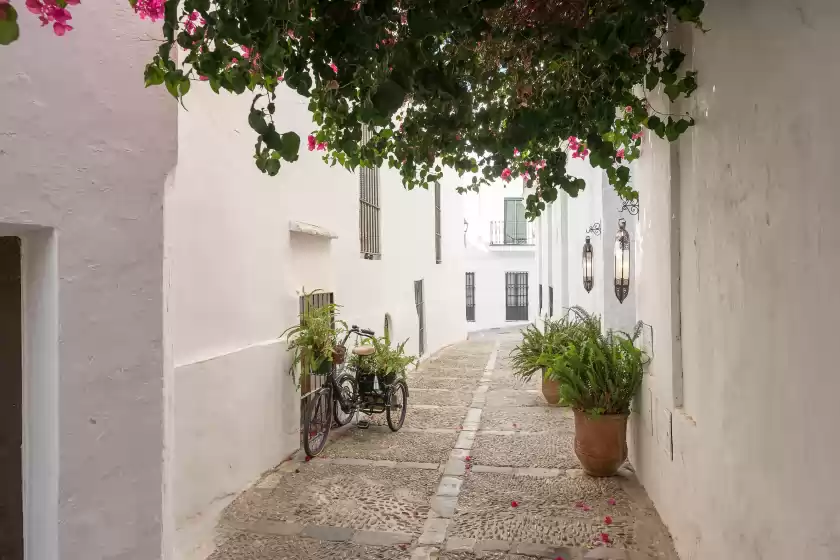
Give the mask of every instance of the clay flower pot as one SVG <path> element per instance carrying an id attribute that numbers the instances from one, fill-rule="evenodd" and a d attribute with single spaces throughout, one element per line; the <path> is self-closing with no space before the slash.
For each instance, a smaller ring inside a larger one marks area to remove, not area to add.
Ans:
<path id="1" fill-rule="evenodd" d="M 543 374 L 542 383 L 542 393 L 549 405 L 557 405 L 560 398 L 560 384 L 556 381 L 547 379 Z"/>
<path id="2" fill-rule="evenodd" d="M 628 414 L 591 416 L 579 410 L 575 410 L 575 452 L 582 465 L 585 472 L 591 476 L 602 477 L 613 476 L 623 464 L 627 458 L 628 453 L 626 439 Z"/>

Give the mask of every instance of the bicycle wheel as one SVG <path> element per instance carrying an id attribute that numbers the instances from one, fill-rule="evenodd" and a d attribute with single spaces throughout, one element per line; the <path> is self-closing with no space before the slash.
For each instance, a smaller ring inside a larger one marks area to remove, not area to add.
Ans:
<path id="1" fill-rule="evenodd" d="M 401 428 L 405 419 L 407 408 L 408 389 L 405 381 L 398 381 L 389 388 L 388 399 L 388 405 L 386 413 L 387 422 L 390 429 L 395 432 Z"/>
<path id="2" fill-rule="evenodd" d="M 354 416 L 357 410 L 358 388 L 355 378 L 351 374 L 347 374 L 338 379 L 337 384 L 341 393 L 341 398 L 348 407 L 347 413 L 342 409 L 341 402 L 337 398 L 333 408 L 333 414 L 335 422 L 338 426 L 343 426 L 350 422 Z"/>
<path id="3" fill-rule="evenodd" d="M 314 457 L 320 453 L 326 445 L 332 424 L 332 406 L 334 405 L 331 387 L 325 386 L 310 396 L 304 419 L 303 432 L 303 446 L 307 456 Z"/>

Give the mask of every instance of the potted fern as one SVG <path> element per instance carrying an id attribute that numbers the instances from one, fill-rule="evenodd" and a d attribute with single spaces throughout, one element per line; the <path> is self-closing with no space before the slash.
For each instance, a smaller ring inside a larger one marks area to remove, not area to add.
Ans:
<path id="1" fill-rule="evenodd" d="M 341 363 L 344 359 L 343 349 L 337 343 L 339 336 L 347 330 L 346 322 L 336 319 L 338 305 L 331 303 L 316 307 L 310 304 L 312 293 L 304 293 L 304 305 L 299 317 L 299 323 L 288 328 L 280 336 L 286 338 L 287 346 L 293 357 L 290 369 L 290 373 L 294 380 L 294 373 L 297 366 L 301 367 L 301 379 L 306 379 L 310 373 L 321 374 L 327 374 L 334 363 Z"/>
<path id="2" fill-rule="evenodd" d="M 400 379 L 405 379 L 405 372 L 407 367 L 416 361 L 416 357 L 405 354 L 405 346 L 409 339 L 395 346 L 391 345 L 388 332 L 382 337 L 368 337 L 364 342 L 373 345 L 376 351 L 368 357 L 364 358 L 354 355 L 351 359 L 351 365 L 358 375 L 359 389 L 361 393 L 370 392 L 373 386 L 373 375 L 376 374 L 380 381 L 387 386 L 392 384 Z"/>
<path id="3" fill-rule="evenodd" d="M 560 398 L 560 387 L 558 381 L 552 377 L 546 375 L 547 357 L 558 352 L 572 341 L 578 341 L 587 336 L 593 329 L 600 333 L 600 321 L 595 321 L 580 307 L 572 307 L 567 314 L 557 319 L 546 318 L 542 329 L 534 325 L 529 325 L 523 332 L 523 341 L 510 353 L 513 375 L 527 382 L 538 371 L 542 375 L 542 393 L 549 404 L 557 404 Z"/>
<path id="4" fill-rule="evenodd" d="M 577 309 L 577 321 L 582 327 L 583 336 L 545 354 L 542 359 L 546 369 L 545 376 L 559 382 L 560 404 L 573 408 L 575 416 L 575 452 L 585 471 L 592 476 L 613 476 L 627 458 L 626 430 L 631 403 L 641 386 L 646 355 L 634 343 L 641 331 L 641 321 L 632 335 L 616 331 L 601 334 L 600 319 Z"/>

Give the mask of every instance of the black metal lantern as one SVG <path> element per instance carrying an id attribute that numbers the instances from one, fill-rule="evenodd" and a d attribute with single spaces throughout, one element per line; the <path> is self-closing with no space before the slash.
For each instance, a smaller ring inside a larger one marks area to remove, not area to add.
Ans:
<path id="1" fill-rule="evenodd" d="M 591 291 L 594 285 L 593 262 L 593 248 L 590 242 L 590 237 L 586 236 L 582 254 L 583 285 L 587 292 Z"/>
<path id="2" fill-rule="evenodd" d="M 614 284 L 616 296 L 620 303 L 624 301 L 628 295 L 630 290 L 630 236 L 626 229 L 626 220 L 622 218 L 618 220 L 619 229 L 615 237 L 614 259 L 615 263 L 615 275 Z"/>

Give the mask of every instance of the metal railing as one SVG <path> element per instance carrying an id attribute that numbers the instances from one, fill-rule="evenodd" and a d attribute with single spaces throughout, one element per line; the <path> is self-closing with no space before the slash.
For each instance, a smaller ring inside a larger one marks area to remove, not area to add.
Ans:
<path id="1" fill-rule="evenodd" d="M 490 241 L 490 245 L 534 245 L 536 239 L 534 224 L 530 222 L 515 222 L 495 221 L 490 223 L 491 230 Z"/>

